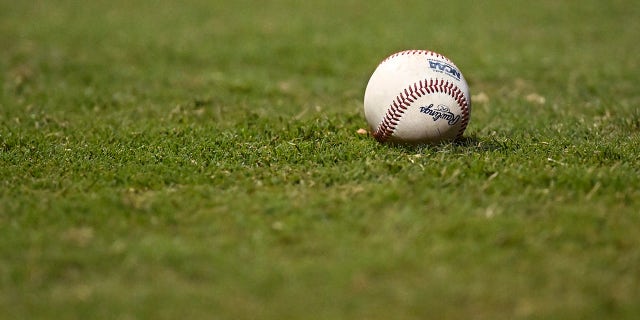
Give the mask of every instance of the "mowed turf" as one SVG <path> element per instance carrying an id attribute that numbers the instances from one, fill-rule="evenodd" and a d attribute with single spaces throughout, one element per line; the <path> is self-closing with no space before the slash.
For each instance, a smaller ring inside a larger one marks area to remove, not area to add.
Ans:
<path id="1" fill-rule="evenodd" d="M 640 315 L 640 41 L 640 7 L 633 1 L 448 1 L 444 2 L 331 0 L 325 1 L 12 1 L 0 1 L 0 319 L 637 319 Z M 460 67 L 472 90 L 472 118 L 463 141 L 431 147 L 390 147 L 356 131 L 366 127 L 361 100 L 370 74 L 385 56 L 404 49 L 430 49 L 448 56 Z"/>

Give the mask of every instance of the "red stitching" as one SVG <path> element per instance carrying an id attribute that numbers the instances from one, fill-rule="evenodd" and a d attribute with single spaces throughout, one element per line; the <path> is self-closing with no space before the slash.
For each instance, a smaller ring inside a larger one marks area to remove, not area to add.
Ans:
<path id="1" fill-rule="evenodd" d="M 426 79 L 415 83 L 405 89 L 394 99 L 380 124 L 373 135 L 378 141 L 383 142 L 387 140 L 393 134 L 400 119 L 411 103 L 423 96 L 427 94 L 438 93 L 445 93 L 449 95 L 456 101 L 462 112 L 461 126 L 455 139 L 461 138 L 469 122 L 470 108 L 469 103 L 460 88 L 448 81 L 442 79 L 438 80 Z"/>
<path id="2" fill-rule="evenodd" d="M 454 63 L 451 60 L 444 56 L 438 53 L 428 50 L 406 50 L 404 51 L 398 52 L 391 55 L 384 59 L 381 63 L 383 63 L 391 59 L 399 56 L 412 55 L 417 55 L 421 54 L 431 56 L 445 60 L 450 63 Z"/>

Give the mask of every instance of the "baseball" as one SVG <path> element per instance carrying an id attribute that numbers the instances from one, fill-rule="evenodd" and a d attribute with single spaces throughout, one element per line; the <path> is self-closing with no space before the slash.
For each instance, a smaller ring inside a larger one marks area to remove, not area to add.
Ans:
<path id="1" fill-rule="evenodd" d="M 364 110 L 366 119 L 373 135 L 380 142 L 390 142 L 404 144 L 431 144 L 458 139 L 462 136 L 469 122 L 471 107 L 469 88 L 460 70 L 452 61 L 440 54 L 426 50 L 408 50 L 393 54 L 382 61 L 374 71 L 367 85 L 364 96 Z"/>

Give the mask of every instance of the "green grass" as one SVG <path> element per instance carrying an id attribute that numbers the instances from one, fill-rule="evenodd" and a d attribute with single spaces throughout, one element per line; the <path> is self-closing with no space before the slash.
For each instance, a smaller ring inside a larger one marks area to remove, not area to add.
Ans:
<path id="1" fill-rule="evenodd" d="M 640 315 L 640 121 L 639 59 L 640 7 L 632 1 L 483 1 L 473 5 L 461 0 L 430 4 L 425 1 L 245 1 L 0 1 L 0 319 L 637 319 Z M 433 147 L 397 147 L 378 144 L 373 138 L 355 133 L 366 126 L 361 101 L 368 78 L 382 58 L 396 51 L 415 48 L 436 50 L 455 61 L 469 82 L 474 97 L 471 122 L 462 141 Z"/>

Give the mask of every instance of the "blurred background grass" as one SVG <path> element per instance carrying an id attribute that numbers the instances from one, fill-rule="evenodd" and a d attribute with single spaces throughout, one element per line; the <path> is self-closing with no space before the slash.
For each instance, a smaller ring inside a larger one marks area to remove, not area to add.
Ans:
<path id="1" fill-rule="evenodd" d="M 272 108 L 271 112 L 298 113 L 300 105 L 323 104 L 330 110 L 342 110 L 345 100 L 359 99 L 368 76 L 382 58 L 393 52 L 410 48 L 425 48 L 443 53 L 459 64 L 469 79 L 475 91 L 497 90 L 514 91 L 518 80 L 558 99 L 572 97 L 583 102 L 602 98 L 608 90 L 615 90 L 623 97 L 629 96 L 638 46 L 632 39 L 637 26 L 638 9 L 627 1 L 597 2 L 571 2 L 540 1 L 533 3 L 490 1 L 473 4 L 456 1 L 447 3 L 411 1 L 381 1 L 371 4 L 355 1 L 324 1 L 320 2 L 272 1 L 265 3 L 250 1 L 190 1 L 182 2 L 140 1 L 136 3 L 97 1 L 87 4 L 75 1 L 37 1 L 19 4 L 5 1 L 3 5 L 2 40 L 4 65 L 40 77 L 37 82 L 47 87 L 50 98 L 67 99 L 53 104 L 58 108 L 78 108 L 78 104 L 91 104 L 91 89 L 97 90 L 96 96 L 104 96 L 91 84 L 109 82 L 118 98 L 143 99 L 147 102 L 179 101 L 187 94 L 208 97 L 219 95 L 231 100 L 231 96 L 219 93 L 234 89 L 261 99 L 269 90 L 278 95 L 287 90 L 295 90 L 297 100 Z"/>

